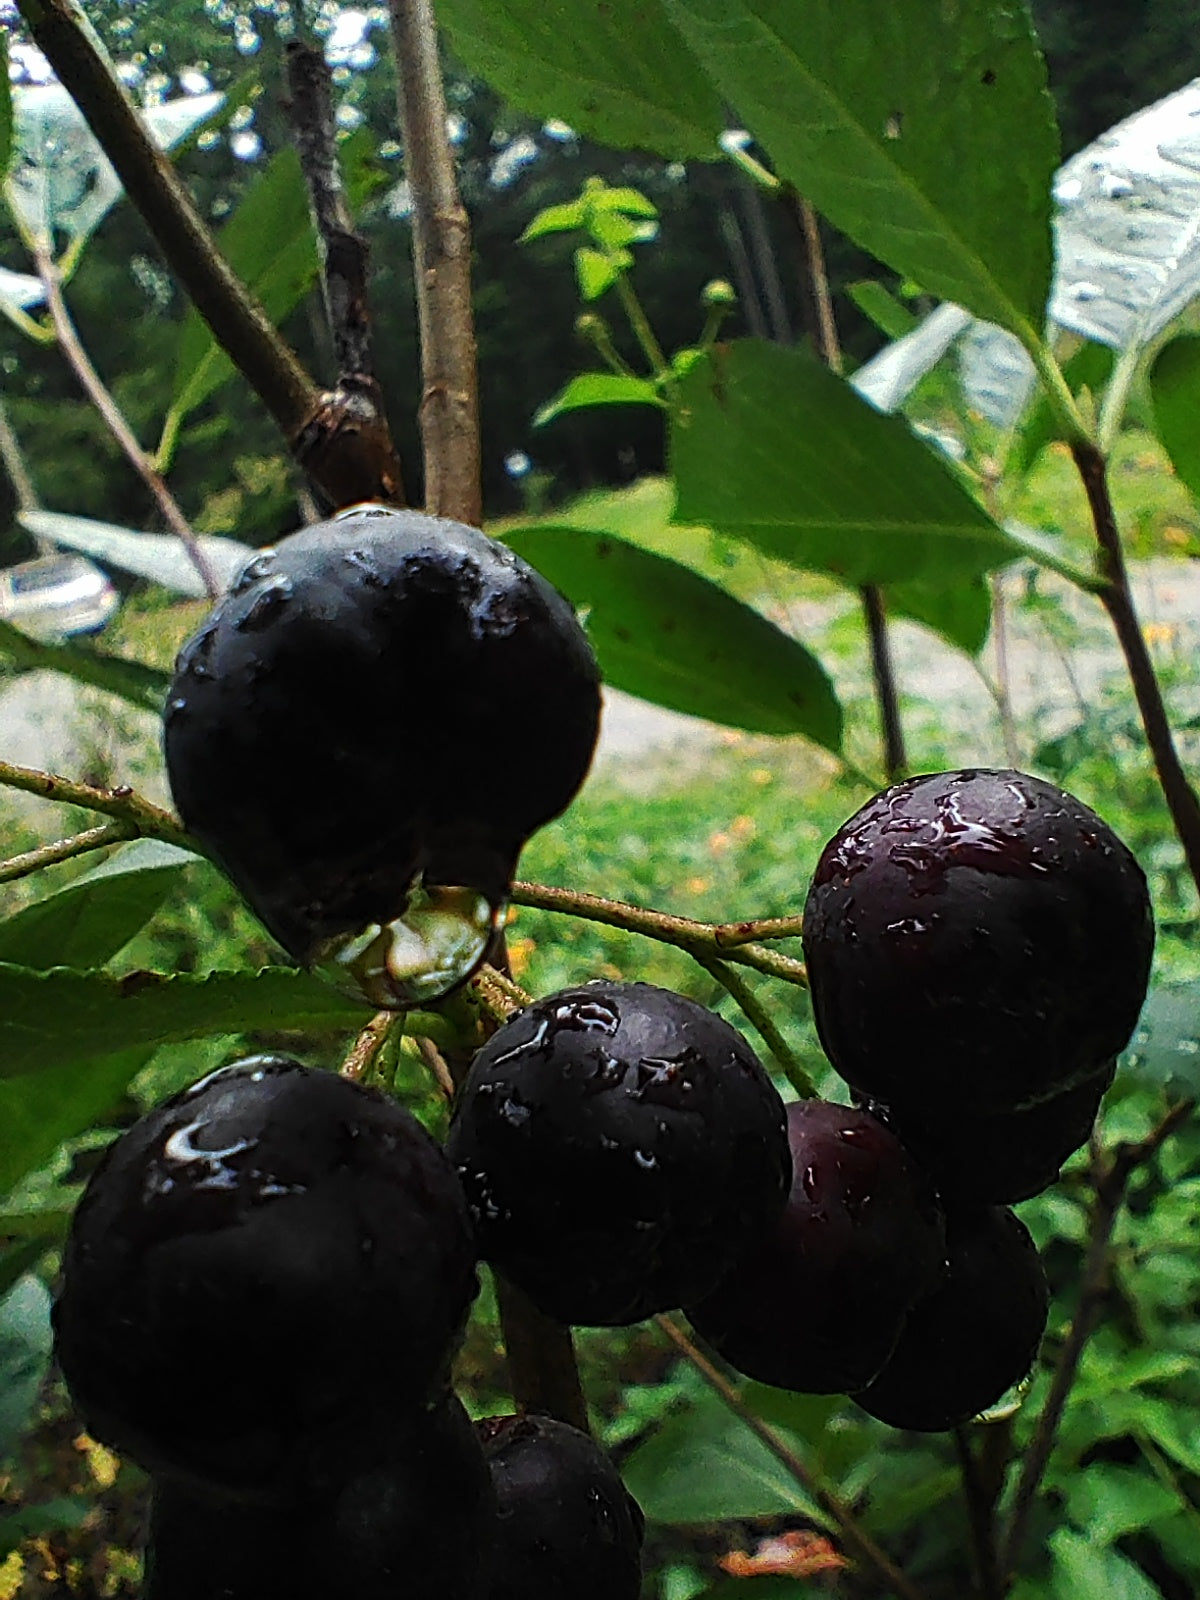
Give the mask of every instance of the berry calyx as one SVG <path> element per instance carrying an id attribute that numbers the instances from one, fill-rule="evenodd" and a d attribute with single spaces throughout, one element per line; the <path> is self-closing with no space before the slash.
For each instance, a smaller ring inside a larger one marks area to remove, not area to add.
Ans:
<path id="1" fill-rule="evenodd" d="M 741 1035 L 715 1014 L 687 998 L 647 984 L 596 982 L 540 999 L 510 1019 L 478 1053 L 457 1102 L 447 1144 L 471 1206 L 480 1253 L 524 1290 L 546 1314 L 566 1323 L 615 1326 L 703 1297 L 746 1248 L 774 1223 L 786 1196 L 791 1173 L 783 1104 L 771 1081 Z"/>

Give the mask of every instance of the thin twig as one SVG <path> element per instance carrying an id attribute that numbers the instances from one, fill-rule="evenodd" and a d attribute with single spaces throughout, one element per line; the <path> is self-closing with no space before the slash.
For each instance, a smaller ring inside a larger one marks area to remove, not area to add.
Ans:
<path id="1" fill-rule="evenodd" d="M 26 513 L 39 510 L 40 502 L 26 460 L 18 439 L 12 427 L 6 406 L 0 400 L 0 457 L 13 488 L 19 512 Z"/>
<path id="2" fill-rule="evenodd" d="M 1155 1155 L 1164 1142 L 1193 1111 L 1196 1103 L 1189 1099 L 1174 1105 L 1144 1140 L 1120 1144 L 1094 1180 L 1094 1194 L 1088 1229 L 1088 1246 L 1075 1316 L 1059 1354 L 1049 1390 L 1024 1457 L 1000 1551 L 998 1569 L 1001 1576 L 1014 1574 L 1033 1504 L 1057 1437 L 1058 1429 L 1085 1346 L 1098 1319 L 1107 1290 L 1110 1243 L 1116 1220 L 1133 1173 Z"/>
<path id="3" fill-rule="evenodd" d="M 524 1411 L 549 1414 L 587 1433 L 591 1429 L 570 1330 L 545 1316 L 522 1291 L 499 1273 L 493 1274 L 513 1396 Z"/>
<path id="4" fill-rule="evenodd" d="M 433 1040 L 426 1036 L 421 1035 L 416 1038 L 417 1049 L 447 1103 L 452 1103 L 456 1093 L 454 1081 L 445 1058 Z"/>
<path id="5" fill-rule="evenodd" d="M 221 344 L 290 440 L 315 410 L 317 389 L 262 309 L 224 259 L 172 165 L 151 138 L 93 32 L 73 0 L 18 0 L 18 9 L 31 34 L 113 164 L 130 199 L 142 217 L 170 267 Z"/>
<path id="6" fill-rule="evenodd" d="M 808 987 L 805 963 L 754 943 L 728 942 L 721 931 L 737 924 L 711 924 L 648 909 L 586 893 L 518 880 L 512 887 L 511 903 L 529 908 L 562 913 L 637 933 L 681 948 L 693 956 L 705 958 L 725 958 L 801 987 Z"/>
<path id="7" fill-rule="evenodd" d="M 129 826 L 121 823 L 107 823 L 64 839 L 48 843 L 0 862 L 0 884 L 18 880 L 45 868 L 99 849 L 131 839 L 134 835 Z"/>
<path id="8" fill-rule="evenodd" d="M 397 93 L 406 169 L 413 200 L 412 223 L 414 266 L 420 333 L 423 395 L 420 414 L 425 466 L 425 503 L 428 511 L 477 526 L 482 518 L 476 348 L 470 286 L 470 225 L 458 192 L 451 149 L 446 134 L 447 110 L 438 54 L 436 27 L 430 0 L 389 0 L 397 69 Z"/>
<path id="9" fill-rule="evenodd" d="M 1100 553 L 1100 567 L 1106 583 L 1099 596 L 1110 616 L 1122 649 L 1159 782 L 1195 886 L 1200 893 L 1200 800 L 1183 770 L 1150 654 L 1136 613 L 1108 483 L 1105 457 L 1094 444 L 1077 441 L 1071 447 L 1089 502 Z"/>
<path id="10" fill-rule="evenodd" d="M 803 929 L 802 916 L 750 920 L 713 925 L 713 931 L 719 946 L 722 950 L 731 951 L 748 943 L 796 937 L 801 936 Z"/>
<path id="11" fill-rule="evenodd" d="M 204 853 L 196 842 L 190 838 L 175 817 L 138 794 L 126 784 L 104 789 L 78 782 L 53 774 L 0 761 L 0 787 L 9 787 L 58 803 L 75 806 L 110 816 L 127 825 L 132 835 L 157 838 L 197 853 Z"/>
<path id="12" fill-rule="evenodd" d="M 339 505 L 369 499 L 403 504 L 402 474 L 376 376 L 367 288 L 368 246 L 353 225 L 338 159 L 331 72 L 321 51 L 295 40 L 287 46 L 288 114 L 308 193 L 310 210 L 320 247 L 322 288 L 338 373 L 336 388 L 321 397 L 321 407 L 297 441 L 297 455 Z"/>
<path id="13" fill-rule="evenodd" d="M 696 960 L 725 988 L 761 1036 L 784 1074 L 801 1098 L 815 1098 L 816 1090 L 808 1074 L 798 1060 L 768 1009 L 761 1004 L 750 985 L 727 961 L 697 956 Z"/>
<path id="14" fill-rule="evenodd" d="M 180 539 L 210 599 L 216 599 L 222 589 L 189 523 L 160 473 L 153 467 L 116 402 L 88 356 L 63 298 L 58 267 L 44 243 L 32 237 L 29 241 L 45 291 L 46 301 L 59 347 L 94 409 L 155 501 L 168 528 Z"/>
<path id="15" fill-rule="evenodd" d="M 369 1079 L 400 1014 L 393 1011 L 380 1011 L 375 1014 L 359 1033 L 343 1061 L 339 1074 L 353 1081 L 361 1083 Z"/>
<path id="16" fill-rule="evenodd" d="M 893 1563 L 861 1526 L 847 1505 L 826 1486 L 773 1429 L 747 1407 L 736 1390 L 716 1367 L 702 1353 L 671 1317 L 661 1314 L 655 1318 L 657 1325 L 728 1407 L 765 1446 L 820 1510 L 824 1516 L 840 1530 L 847 1546 L 861 1562 L 872 1567 L 894 1592 L 905 1600 L 922 1600 L 921 1592 Z"/>
<path id="17" fill-rule="evenodd" d="M 860 590 L 868 636 L 873 675 L 880 718 L 885 770 L 888 782 L 894 782 L 908 769 L 897 687 L 883 595 L 879 585 L 866 584 Z M 844 367 L 818 214 L 809 202 L 791 189 L 783 189 L 782 196 L 798 223 L 807 270 L 807 277 L 816 313 L 816 341 L 821 357 L 832 372 L 841 376 Z"/>
<path id="18" fill-rule="evenodd" d="M 972 1449 L 967 1431 L 962 1425 L 952 1429 L 979 1586 L 982 1600 L 1001 1600 L 995 1560 L 994 1500 L 989 1496 Z"/>

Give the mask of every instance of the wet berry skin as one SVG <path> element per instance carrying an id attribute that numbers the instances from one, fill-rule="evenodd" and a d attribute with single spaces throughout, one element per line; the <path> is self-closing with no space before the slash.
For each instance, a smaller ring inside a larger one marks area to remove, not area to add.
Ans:
<path id="1" fill-rule="evenodd" d="M 912 1310 L 895 1351 L 874 1382 L 853 1397 L 868 1413 L 894 1427 L 922 1431 L 940 1431 L 958 1426 L 995 1404 L 1009 1389 L 1029 1375 L 1048 1320 L 1049 1291 L 1038 1253 L 1026 1227 L 1005 1207 L 946 1208 L 947 1268 L 936 1289 Z"/>
<path id="2" fill-rule="evenodd" d="M 495 1492 L 479 1438 L 460 1403 L 451 1395 L 406 1422 L 386 1459 L 322 1493 L 300 1492 L 282 1502 L 265 1504 L 241 1501 L 174 1480 L 159 1479 L 154 1486 L 143 1600 L 324 1600 L 343 1595 L 370 1600 L 489 1600 L 497 1531 Z"/>
<path id="3" fill-rule="evenodd" d="M 695 1329 L 737 1370 L 758 1381 L 799 1392 L 848 1393 L 864 1387 L 883 1367 L 900 1337 L 907 1314 L 939 1281 L 944 1255 L 943 1218 L 927 1178 L 896 1138 L 867 1111 L 808 1099 L 786 1107 L 794 1176 L 788 1202 L 772 1233 L 740 1259 L 711 1295 L 686 1310 Z"/>
<path id="4" fill-rule="evenodd" d="M 293 534 L 256 556 L 179 655 L 166 709 L 164 743 L 172 796 L 186 827 L 216 859 L 283 947 L 302 965 L 318 959 L 329 942 L 403 913 L 414 881 L 471 888 L 495 904 L 503 900 L 525 838 L 568 806 L 587 773 L 599 725 L 599 677 L 593 654 L 568 602 L 519 557 L 473 527 L 415 512 L 365 505 Z"/>
<path id="5" fill-rule="evenodd" d="M 1096 1075 L 1128 1042 L 1144 998 L 1155 934 L 1145 877 L 1129 850 L 1092 810 L 1047 782 L 1013 771 L 967 770 L 921 776 L 899 783 L 869 802 L 839 830 L 820 856 L 804 911 L 804 942 L 816 1024 L 823 1046 L 837 1070 L 860 1094 L 914 1112 L 935 1106 L 976 1116 L 1005 1114 L 1053 1097 Z"/>
<path id="6" fill-rule="evenodd" d="M 1058 1180 L 1062 1164 L 1090 1138 L 1103 1097 L 1115 1077 L 1115 1060 L 1093 1078 L 1026 1109 L 990 1117 L 971 1116 L 954 1109 L 939 1116 L 937 1107 L 888 1106 L 869 1100 L 866 1107 L 892 1129 L 928 1173 L 937 1189 L 948 1201 L 1011 1205 L 1043 1192 Z"/>
<path id="7" fill-rule="evenodd" d="M 544 1313 L 565 1323 L 620 1326 L 704 1296 L 750 1244 L 773 1225 L 784 1203 L 791 1175 L 783 1104 L 771 1081 L 740 1034 L 712 1012 L 681 996 L 647 984 L 596 982 L 542 998 L 509 1020 L 477 1054 L 456 1106 L 447 1145 L 468 1196 L 481 1255 L 524 1290 Z"/>
<path id="8" fill-rule="evenodd" d="M 531 1415 L 488 1419 L 478 1424 L 497 1497 L 499 1538 L 490 1600 L 637 1600 L 641 1587 L 642 1514 L 606 1453 L 585 1434 L 552 1418 Z"/>
<path id="9" fill-rule="evenodd" d="M 54 1308 L 57 1360 L 91 1433 L 155 1473 L 170 1473 L 227 1490 L 268 1497 L 372 1459 L 395 1429 L 440 1388 L 477 1287 L 469 1220 L 460 1186 L 440 1147 L 399 1104 L 339 1077 L 283 1058 L 256 1057 L 223 1069 L 143 1117 L 106 1152 L 77 1209 L 65 1248 L 62 1286 Z M 384 1337 L 388 1360 L 362 1365 Z"/>

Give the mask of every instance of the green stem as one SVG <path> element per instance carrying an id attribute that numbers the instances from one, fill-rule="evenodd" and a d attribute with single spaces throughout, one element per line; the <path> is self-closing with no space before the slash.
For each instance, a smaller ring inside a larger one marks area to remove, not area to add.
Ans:
<path id="1" fill-rule="evenodd" d="M 672 378 L 671 369 L 660 344 L 634 290 L 625 273 L 621 273 L 616 280 L 617 293 L 635 336 L 657 380 L 669 388 Z"/>
<path id="2" fill-rule="evenodd" d="M 803 962 L 753 943 L 730 946 L 723 941 L 721 930 L 730 924 L 716 925 L 652 910 L 582 892 L 519 881 L 512 886 L 511 903 L 535 909 L 563 913 L 646 936 L 673 945 L 700 959 L 727 959 L 801 987 L 807 987 L 807 974 Z"/>
<path id="3" fill-rule="evenodd" d="M 109 816 L 127 825 L 131 834 L 160 839 L 197 853 L 203 853 L 174 816 L 123 785 L 103 789 L 42 771 L 0 761 L 0 785 L 35 795 L 52 802 L 75 806 Z"/>
<path id="4" fill-rule="evenodd" d="M 62 840 L 55 841 L 0 862 L 0 884 L 15 881 L 48 867 L 113 844 L 126 841 L 134 836 L 130 826 L 122 823 L 107 823 Z"/>
<path id="5" fill-rule="evenodd" d="M 759 1000 L 749 983 L 726 961 L 696 956 L 697 962 L 725 988 L 763 1039 L 786 1077 L 801 1099 L 816 1098 L 816 1088 L 768 1010 Z"/>

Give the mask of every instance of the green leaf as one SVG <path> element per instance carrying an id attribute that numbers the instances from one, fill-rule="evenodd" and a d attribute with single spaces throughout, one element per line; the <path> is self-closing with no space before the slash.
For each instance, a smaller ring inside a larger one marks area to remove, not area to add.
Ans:
<path id="1" fill-rule="evenodd" d="M 1170 458 L 1176 473 L 1194 499 L 1200 502 L 1200 345 L 1200 335 L 1191 334 L 1174 338 L 1159 353 L 1150 371 L 1150 388 L 1159 437 Z"/>
<path id="2" fill-rule="evenodd" d="M 55 967 L 97 967 L 108 961 L 147 923 L 176 884 L 183 869 L 199 859 L 191 853 L 157 840 L 139 840 L 114 852 L 108 860 L 49 895 L 26 906 L 0 922 L 0 962 L 12 962 L 33 970 Z"/>
<path id="3" fill-rule="evenodd" d="M 1096 1463 L 1074 1470 L 1066 1484 L 1068 1515 L 1093 1543 L 1104 1546 L 1178 1512 L 1185 1504 L 1179 1495 L 1142 1471 L 1110 1463 Z"/>
<path id="4" fill-rule="evenodd" d="M 141 971 L 122 976 L 57 969 L 43 974 L 0 962 L 0 1080 L 51 1070 L 83 1059 L 219 1033 L 292 1030 L 324 1030 L 361 1027 L 369 1014 L 364 1002 L 347 997 L 310 974 L 285 968 L 172 975 Z"/>
<path id="5" fill-rule="evenodd" d="M 1105 1549 L 1093 1544 L 1091 1539 L 1066 1528 L 1059 1528 L 1049 1540 L 1053 1558 L 1053 1600 L 1080 1600 L 1084 1596 L 1103 1596 L 1105 1600 L 1162 1600 L 1161 1592 L 1138 1567 L 1114 1549 Z"/>
<path id="6" fill-rule="evenodd" d="M 975 655 L 984 647 L 990 630 L 992 615 L 992 596 L 986 580 L 983 576 L 963 579 L 951 586 L 941 587 L 929 581 L 888 585 L 883 591 L 888 614 L 901 614 L 928 627 L 968 654 Z"/>
<path id="7" fill-rule="evenodd" d="M 903 338 L 916 329 L 921 319 L 910 310 L 881 284 L 873 280 L 864 280 L 846 285 L 846 292 L 857 307 L 874 325 L 891 340 Z"/>
<path id="8" fill-rule="evenodd" d="M 671 420 L 670 450 L 678 492 L 675 520 L 704 523 L 797 567 L 824 571 L 852 585 L 922 580 L 945 586 L 1010 562 L 1020 551 L 1008 534 L 989 518 L 935 451 L 915 436 L 903 417 L 882 415 L 819 362 L 799 349 L 743 340 L 717 349 L 682 378 Z"/>
<path id="9" fill-rule="evenodd" d="M 532 219 L 518 239 L 518 243 L 526 243 L 549 235 L 577 230 L 584 226 L 588 207 L 584 197 L 573 201 L 546 207 Z"/>
<path id="10" fill-rule="evenodd" d="M 1200 1095 L 1200 979 L 1183 984 L 1155 986 L 1150 992 L 1133 1036 L 1121 1061 L 1121 1071 L 1167 1090 L 1177 1097 Z"/>
<path id="11" fill-rule="evenodd" d="M 45 1165 L 63 1141 L 75 1137 L 109 1114 L 153 1054 L 149 1047 L 122 1051 L 97 1059 L 77 1059 L 16 1077 L 0 1077 L 0 1195 L 9 1192 L 21 1179 Z"/>
<path id="12" fill-rule="evenodd" d="M 0 1252 L 0 1298 L 6 1296 L 18 1279 L 34 1268 L 49 1248 L 47 1241 L 41 1238 L 21 1239 Z"/>
<path id="13" fill-rule="evenodd" d="M 1022 422 L 1014 443 L 1008 469 L 1019 476 L 1027 474 L 1041 453 L 1049 444 L 1062 437 L 1064 430 L 1059 414 L 1049 400 L 1044 390 L 1040 390 Z M 1077 395 L 1085 388 L 1098 398 L 1111 376 L 1115 353 L 1110 347 L 1087 341 L 1063 365 L 1063 375 L 1073 394 Z"/>
<path id="14" fill-rule="evenodd" d="M 0 1517 L 0 1559 L 27 1540 L 61 1530 L 78 1528 L 95 1509 L 94 1500 L 89 1497 L 62 1497 L 36 1505 L 26 1506 Z"/>
<path id="15" fill-rule="evenodd" d="M 0 654 L 20 670 L 52 670 L 93 687 L 105 690 L 141 708 L 161 713 L 170 681 L 169 674 L 136 661 L 126 660 L 76 643 L 52 643 L 34 639 L 7 621 L 0 620 Z"/>
<path id="16" fill-rule="evenodd" d="M 987 0 L 958 0 L 950 11 L 922 0 L 807 0 L 666 0 L 667 10 L 717 86 L 770 156 L 773 169 L 854 241 L 924 288 L 1014 332 L 1029 346 L 1038 342 L 1051 276 L 1051 183 L 1059 157 L 1057 131 L 1043 64 L 1026 7 Z"/>
<path id="17" fill-rule="evenodd" d="M 595 406 L 622 404 L 650 404 L 662 407 L 663 403 L 654 384 L 650 380 L 614 373 L 586 373 L 571 379 L 557 395 L 539 409 L 534 418 L 534 427 L 540 427 L 566 413 Z"/>
<path id="18" fill-rule="evenodd" d="M 607 534 L 557 526 L 536 525 L 507 532 L 504 540 L 535 567 L 579 609 L 586 609 L 588 633 L 607 683 L 673 709 L 751 731 L 782 735 L 802 733 L 829 750 L 841 750 L 842 711 L 827 675 L 811 652 L 720 587 L 676 562 Z"/>
<path id="19" fill-rule="evenodd" d="M 49 1366 L 52 1344 L 49 1292 L 38 1278 L 25 1274 L 0 1301 L 0 1461 L 9 1457 L 32 1412 L 41 1382 Z"/>
<path id="20" fill-rule="evenodd" d="M 633 258 L 627 250 L 612 252 L 599 251 L 589 247 L 582 247 L 575 252 L 574 260 L 580 296 L 586 302 L 591 302 L 601 297 L 632 264 Z"/>
<path id="21" fill-rule="evenodd" d="M 306 190 L 297 153 L 289 146 L 276 155 L 250 186 L 219 236 L 220 249 L 234 271 L 253 292 L 271 319 L 278 324 L 295 308 L 317 275 L 317 247 L 310 217 Z M 160 449 L 160 465 L 165 468 L 184 418 L 212 396 L 236 369 L 194 307 L 187 313 L 181 332 L 172 397 Z M 337 145 L 346 191 L 352 211 L 388 179 L 376 161 L 374 138 L 364 127 Z"/>
<path id="22" fill-rule="evenodd" d="M 715 1523 L 732 1518 L 801 1513 L 822 1524 L 824 1517 L 762 1442 L 716 1397 L 705 1396 L 686 1411 L 669 1418 L 658 1432 L 636 1448 L 621 1465 L 625 1484 L 651 1521 L 673 1524 Z"/>
<path id="23" fill-rule="evenodd" d="M 680 43 L 658 0 L 614 0 L 551 8 L 537 0 L 440 0 L 437 17 L 462 61 L 514 105 L 541 118 L 559 118 L 586 136 L 623 149 L 646 149 L 669 159 L 717 159 L 717 140 L 725 122 L 720 94 Z"/>

